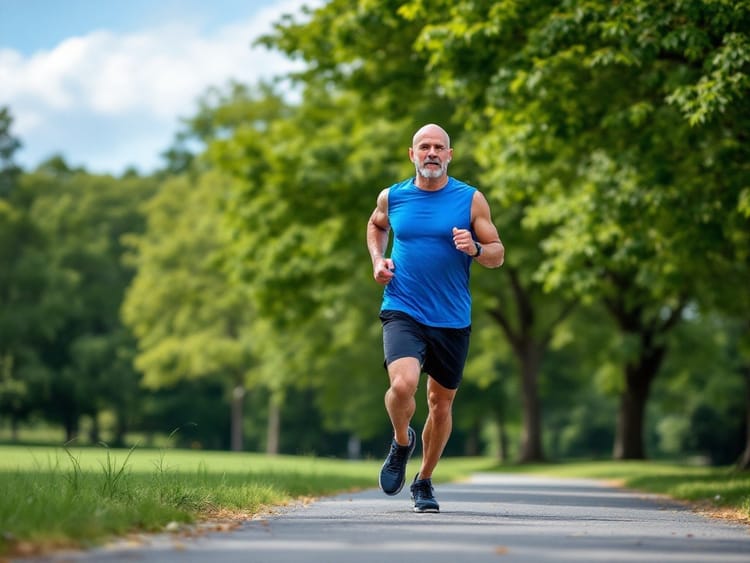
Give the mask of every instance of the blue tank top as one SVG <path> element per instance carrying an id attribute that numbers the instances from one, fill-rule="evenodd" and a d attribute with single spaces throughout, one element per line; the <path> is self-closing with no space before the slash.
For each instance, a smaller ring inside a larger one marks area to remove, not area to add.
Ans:
<path id="1" fill-rule="evenodd" d="M 469 275 L 472 258 L 454 248 L 452 228 L 471 229 L 471 206 L 475 188 L 450 177 L 447 185 L 437 191 L 422 190 L 414 184 L 413 178 L 390 186 L 388 193 L 388 216 L 393 235 L 392 257 L 395 267 L 394 276 L 385 288 L 381 310 L 397 310 L 407 313 L 421 323 L 432 327 L 465 328 L 471 324 L 471 297 L 469 287 Z"/>

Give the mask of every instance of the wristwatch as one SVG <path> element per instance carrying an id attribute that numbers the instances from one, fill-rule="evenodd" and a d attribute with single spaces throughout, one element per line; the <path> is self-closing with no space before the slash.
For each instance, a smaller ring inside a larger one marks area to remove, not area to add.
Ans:
<path id="1" fill-rule="evenodd" d="M 476 252 L 472 257 L 472 258 L 476 258 L 480 256 L 482 252 L 482 246 L 479 242 L 475 241 L 474 241 Z"/>

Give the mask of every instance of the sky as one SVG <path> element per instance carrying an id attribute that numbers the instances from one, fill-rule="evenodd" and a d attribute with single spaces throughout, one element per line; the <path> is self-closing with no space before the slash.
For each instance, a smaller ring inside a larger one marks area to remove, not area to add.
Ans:
<path id="1" fill-rule="evenodd" d="M 62 155 L 70 166 L 81 166 L 93 173 L 120 174 L 132 166 L 145 175 L 164 165 L 161 154 L 171 146 L 182 120 L 196 114 L 199 98 L 211 87 L 224 87 L 233 80 L 249 84 L 286 73 L 300 66 L 280 53 L 251 45 L 255 38 L 272 30 L 272 25 L 285 13 L 301 18 L 301 6 L 317 7 L 323 0 L 0 0 L 0 107 L 7 106 L 13 119 L 11 134 L 23 143 L 14 160 L 28 171 L 53 155 Z"/>

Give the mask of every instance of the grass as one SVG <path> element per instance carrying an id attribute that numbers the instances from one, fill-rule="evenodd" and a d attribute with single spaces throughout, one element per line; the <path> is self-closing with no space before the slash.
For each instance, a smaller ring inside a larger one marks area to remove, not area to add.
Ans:
<path id="1" fill-rule="evenodd" d="M 270 457 L 262 454 L 174 450 L 30 447 L 0 446 L 0 556 L 26 555 L 60 547 L 85 547 L 95 545 L 115 536 L 171 529 L 207 520 L 237 521 L 289 502 L 336 493 L 376 487 L 381 460 L 351 461 L 311 457 L 279 456 Z M 490 458 L 446 458 L 440 462 L 439 481 L 457 480 L 475 471 L 500 471 L 568 477 L 582 477 L 616 481 L 628 488 L 666 495 L 739 519 L 750 522 L 750 473 L 737 473 L 727 468 L 710 468 L 651 462 L 591 462 L 509 466 L 498 466 Z"/>
<path id="2" fill-rule="evenodd" d="M 86 448 L 22 447 L 0 446 L 0 548 L 0 555 L 25 555 L 63 547 L 84 547 L 98 544 L 112 537 L 139 531 L 155 531 L 214 518 L 248 518 L 271 507 L 297 500 L 377 486 L 377 476 L 382 461 L 351 461 L 310 457 L 282 456 L 270 457 L 262 454 L 169 450 Z M 490 468 L 491 460 L 479 458 L 458 458 L 441 464 L 441 480 L 454 480 L 473 471 Z"/>

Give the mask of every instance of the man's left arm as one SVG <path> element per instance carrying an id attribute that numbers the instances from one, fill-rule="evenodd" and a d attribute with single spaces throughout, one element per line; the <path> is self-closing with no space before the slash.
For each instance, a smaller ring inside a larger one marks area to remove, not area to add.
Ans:
<path id="1" fill-rule="evenodd" d="M 481 250 L 478 255 L 473 256 L 475 261 L 488 268 L 495 268 L 499 267 L 504 263 L 505 249 L 497 230 L 491 219 L 491 213 L 489 205 L 485 197 L 481 192 L 477 191 L 474 195 L 472 202 L 472 228 L 476 237 L 476 241 L 481 246 Z"/>

